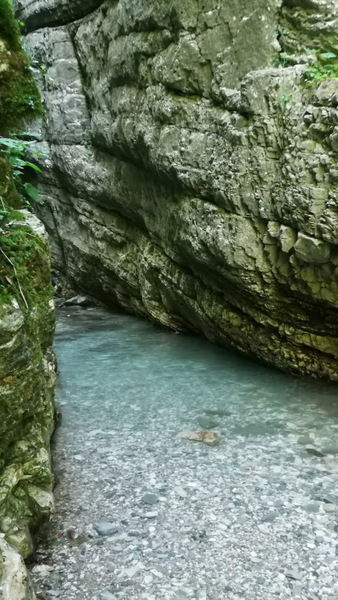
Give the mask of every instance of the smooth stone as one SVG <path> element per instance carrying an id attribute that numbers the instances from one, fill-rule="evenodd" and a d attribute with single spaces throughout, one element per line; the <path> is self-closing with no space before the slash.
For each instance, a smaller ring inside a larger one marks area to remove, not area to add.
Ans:
<path id="1" fill-rule="evenodd" d="M 268 513 L 263 517 L 262 522 L 271 523 L 277 518 L 277 513 L 275 512 L 272 512 Z"/>
<path id="2" fill-rule="evenodd" d="M 112 489 L 114 490 L 110 490 L 105 493 L 104 496 L 106 499 L 110 499 L 114 497 L 116 494 L 116 489 Z"/>
<path id="3" fill-rule="evenodd" d="M 319 511 L 319 507 L 317 503 L 313 502 L 303 506 L 303 508 L 306 512 L 311 513 L 316 513 Z"/>
<path id="4" fill-rule="evenodd" d="M 322 451 L 326 454 L 337 455 L 338 453 L 338 444 L 328 444 L 327 446 L 323 446 Z"/>
<path id="5" fill-rule="evenodd" d="M 119 529 L 117 525 L 113 523 L 104 521 L 101 521 L 94 526 L 94 528 L 99 535 L 104 536 L 109 536 L 118 533 Z"/>
<path id="6" fill-rule="evenodd" d="M 334 504 L 334 505 L 338 506 L 338 496 L 337 496 L 333 494 L 327 494 L 321 498 L 323 502 L 330 504 Z"/>
<path id="7" fill-rule="evenodd" d="M 211 416 L 217 416 L 221 417 L 226 416 L 230 416 L 231 414 L 228 410 L 222 409 L 205 409 L 204 412 L 206 415 Z"/>
<path id="8" fill-rule="evenodd" d="M 322 458 L 326 455 L 324 453 L 313 447 L 306 447 L 306 450 L 309 455 L 321 458 Z"/>
<path id="9" fill-rule="evenodd" d="M 146 493 L 141 499 L 141 500 L 144 504 L 153 505 L 157 503 L 158 501 L 158 496 L 152 493 Z"/>
<path id="10" fill-rule="evenodd" d="M 324 507 L 325 512 L 328 513 L 332 513 L 336 511 L 336 506 L 332 504 L 325 504 Z"/>
<path id="11" fill-rule="evenodd" d="M 92 301 L 87 297 L 83 296 L 76 296 L 66 300 L 64 304 L 66 306 L 81 306 L 86 307 L 92 305 Z"/>
<path id="12" fill-rule="evenodd" d="M 117 600 L 117 597 L 113 594 L 108 591 L 105 591 L 100 594 L 100 600 Z"/>
<path id="13" fill-rule="evenodd" d="M 298 444 L 303 445 L 310 445 L 314 444 L 314 440 L 309 436 L 305 435 L 307 436 L 300 436 L 297 441 Z"/>
<path id="14" fill-rule="evenodd" d="M 288 579 L 289 578 L 296 580 L 300 580 L 302 577 L 301 573 L 296 570 L 293 570 L 286 572 L 285 575 Z"/>
<path id="15" fill-rule="evenodd" d="M 218 426 L 219 425 L 219 421 L 216 417 L 203 415 L 205 416 L 199 416 L 197 420 L 199 425 L 204 429 L 211 429 Z"/>

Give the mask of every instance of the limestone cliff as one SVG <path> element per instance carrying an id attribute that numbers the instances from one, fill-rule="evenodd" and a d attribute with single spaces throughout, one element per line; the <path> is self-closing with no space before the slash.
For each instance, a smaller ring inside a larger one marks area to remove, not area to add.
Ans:
<path id="1" fill-rule="evenodd" d="M 39 93 L 32 77 L 28 59 L 22 51 L 17 22 L 9 0 L 0 0 L 0 134 L 5 137 L 0 137 L 0 596 L 1 600 L 33 600 L 35 596 L 30 584 L 22 557 L 28 556 L 33 550 L 31 531 L 50 513 L 53 503 L 49 442 L 54 424 L 54 405 L 55 363 L 52 347 L 54 324 L 54 311 L 50 278 L 50 253 L 44 227 L 28 210 L 17 210 L 23 203 L 21 192 L 23 184 L 14 176 L 24 158 L 22 154 L 17 154 L 9 129 L 21 125 L 25 119 L 42 113 Z"/>
<path id="2" fill-rule="evenodd" d="M 174 329 L 202 332 L 211 340 L 234 347 L 278 367 L 299 373 L 338 379 L 338 219 L 337 214 L 338 80 L 332 77 L 338 70 L 325 67 L 316 85 L 309 86 L 309 50 L 319 50 L 319 55 L 338 53 L 337 0 L 171 0 L 117 0 L 74 2 L 59 0 L 15 0 L 19 16 L 26 23 L 28 51 L 39 67 L 45 106 L 44 140 L 50 145 L 51 161 L 39 187 L 44 201 L 41 214 L 52 239 L 55 264 L 72 285 L 104 300 Z"/>

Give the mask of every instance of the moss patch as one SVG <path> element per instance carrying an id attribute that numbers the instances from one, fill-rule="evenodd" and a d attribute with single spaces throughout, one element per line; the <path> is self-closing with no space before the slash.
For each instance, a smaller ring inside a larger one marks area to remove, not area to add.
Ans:
<path id="1" fill-rule="evenodd" d="M 7 130 L 22 124 L 23 120 L 42 114 L 43 111 L 40 98 L 40 94 L 32 75 L 29 60 L 22 48 L 18 24 L 14 14 L 11 0 L 0 0 L 0 131 Z"/>
<path id="2" fill-rule="evenodd" d="M 15 298 L 24 311 L 48 302 L 51 297 L 51 285 L 45 283 L 50 281 L 49 262 L 46 258 L 49 254 L 49 248 L 47 243 L 33 232 L 30 227 L 15 225 L 1 236 L 0 267 L 0 306 Z"/>
<path id="3" fill-rule="evenodd" d="M 11 49 L 16 50 L 21 50 L 21 43 L 17 20 L 16 20 L 13 9 L 12 2 L 8 0 L 0 0 L 0 38 L 4 39 L 8 44 Z"/>

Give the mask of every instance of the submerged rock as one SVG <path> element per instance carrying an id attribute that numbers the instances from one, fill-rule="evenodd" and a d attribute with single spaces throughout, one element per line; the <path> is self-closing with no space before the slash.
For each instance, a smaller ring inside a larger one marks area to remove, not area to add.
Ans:
<path id="1" fill-rule="evenodd" d="M 220 438 L 215 432 L 207 431 L 197 431 L 187 430 L 180 433 L 177 437 L 181 439 L 185 439 L 193 441 L 201 442 L 208 445 L 213 446 L 218 446 L 220 443 Z"/>
<path id="2" fill-rule="evenodd" d="M 144 495 L 141 500 L 144 504 L 152 505 L 156 504 L 159 500 L 157 495 L 152 493 L 148 493 Z"/>
<path id="3" fill-rule="evenodd" d="M 204 429 L 211 429 L 216 427 L 220 424 L 220 420 L 216 417 L 215 416 L 201 415 L 197 420 L 199 425 Z"/>
<path id="4" fill-rule="evenodd" d="M 109 522 L 105 521 L 101 521 L 95 525 L 94 528 L 99 535 L 102 536 L 109 536 L 118 533 L 119 529 L 119 528 L 116 524 Z"/>

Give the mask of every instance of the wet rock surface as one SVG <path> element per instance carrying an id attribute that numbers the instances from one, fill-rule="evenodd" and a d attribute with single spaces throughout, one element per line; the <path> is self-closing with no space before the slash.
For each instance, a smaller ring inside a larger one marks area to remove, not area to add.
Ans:
<path id="1" fill-rule="evenodd" d="M 337 388 L 290 378 L 188 336 L 177 336 L 157 329 L 133 317 L 113 315 L 100 310 L 75 307 L 61 310 L 55 339 L 60 371 L 57 395 L 64 417 L 56 436 L 54 451 L 57 510 L 37 551 L 32 574 L 39 598 L 70 600 L 235 600 L 299 599 L 304 600 L 333 599 L 338 593 L 337 578 L 338 454 L 327 454 L 324 448 L 338 444 Z M 197 430 L 202 415 L 218 416 L 219 424 L 212 430 L 222 438 L 219 446 L 211 447 L 176 437 L 183 430 Z M 112 525 L 110 535 L 100 535 L 98 524 Z M 319 454 L 307 452 L 310 444 Z"/>

